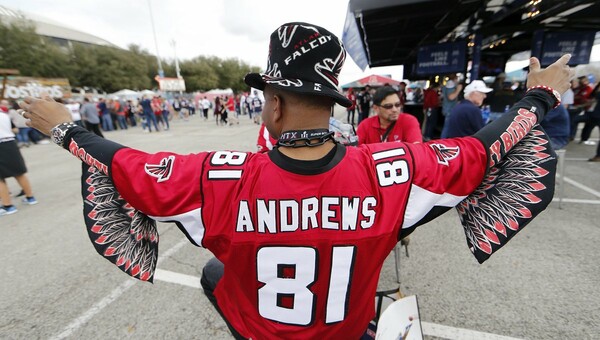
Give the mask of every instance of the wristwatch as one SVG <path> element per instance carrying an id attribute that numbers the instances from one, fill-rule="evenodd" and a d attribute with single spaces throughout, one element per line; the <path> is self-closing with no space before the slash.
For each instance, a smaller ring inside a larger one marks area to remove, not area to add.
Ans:
<path id="1" fill-rule="evenodd" d="M 62 147 L 63 147 L 64 139 L 67 133 L 70 129 L 75 127 L 77 126 L 75 123 L 71 122 L 67 122 L 56 125 L 53 129 L 52 127 L 50 135 L 52 142 L 53 142 L 58 145 Z"/>
<path id="2" fill-rule="evenodd" d="M 553 106 L 553 109 L 557 107 L 561 104 L 561 96 L 559 92 L 550 87 L 542 85 L 539 85 L 528 88 L 527 91 L 528 92 L 532 90 L 537 89 L 543 90 L 547 92 L 553 96 L 555 100 L 555 102 Z"/>

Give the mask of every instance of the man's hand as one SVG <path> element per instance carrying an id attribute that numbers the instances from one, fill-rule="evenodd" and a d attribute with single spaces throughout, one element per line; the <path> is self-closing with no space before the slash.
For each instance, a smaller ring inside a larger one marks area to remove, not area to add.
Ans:
<path id="1" fill-rule="evenodd" d="M 20 103 L 21 108 L 26 111 L 23 115 L 23 117 L 29 119 L 27 126 L 32 127 L 44 134 L 49 135 L 52 128 L 61 123 L 72 121 L 70 111 L 63 105 L 54 101 L 48 94 L 42 94 L 42 98 L 38 99 L 30 97 L 26 97 L 24 101 Z"/>
<path id="2" fill-rule="evenodd" d="M 540 85 L 544 85 L 552 88 L 562 94 L 571 86 L 570 80 L 573 79 L 575 72 L 567 64 L 571 57 L 571 54 L 566 54 L 545 69 L 541 69 L 540 63 L 538 59 L 534 57 L 530 57 L 529 73 L 527 77 L 527 88 L 528 88 Z"/>

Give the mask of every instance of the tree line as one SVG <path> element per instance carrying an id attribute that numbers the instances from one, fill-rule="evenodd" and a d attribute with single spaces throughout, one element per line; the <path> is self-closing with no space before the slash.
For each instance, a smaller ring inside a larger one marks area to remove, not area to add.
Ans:
<path id="1" fill-rule="evenodd" d="M 91 87 L 109 93 L 125 88 L 136 90 L 156 88 L 157 62 L 156 57 L 138 45 L 132 44 L 125 49 L 74 42 L 63 46 L 55 42 L 51 38 L 37 35 L 32 21 L 19 21 L 11 23 L 0 23 L 0 68 L 18 69 L 22 76 L 53 78 L 68 78 L 72 87 Z M 260 72 L 260 67 L 251 66 L 235 58 L 223 59 L 213 56 L 199 56 L 189 60 L 180 61 L 180 72 L 186 83 L 187 92 L 204 91 L 216 88 L 230 88 L 235 91 L 247 91 L 248 87 L 243 81 L 244 75 L 249 72 Z M 161 60 L 165 75 L 175 77 L 175 61 Z"/>

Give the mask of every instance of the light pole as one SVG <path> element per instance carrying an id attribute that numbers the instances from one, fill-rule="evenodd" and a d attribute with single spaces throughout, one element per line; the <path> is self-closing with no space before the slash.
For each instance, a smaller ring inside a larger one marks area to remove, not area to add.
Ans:
<path id="1" fill-rule="evenodd" d="M 175 63 L 177 78 L 181 78 L 180 70 L 177 56 L 176 47 L 176 42 L 173 38 L 173 40 L 171 40 L 171 44 L 174 50 L 175 59 Z"/>
<path id="2" fill-rule="evenodd" d="M 153 17 L 151 4 L 151 0 L 148 0 L 148 8 L 149 6 L 151 24 L 153 32 L 154 39 L 156 50 L 156 54 L 158 66 L 158 74 L 159 78 L 163 78 L 164 76 L 164 72 L 160 58 L 157 40 L 155 27 Z"/>

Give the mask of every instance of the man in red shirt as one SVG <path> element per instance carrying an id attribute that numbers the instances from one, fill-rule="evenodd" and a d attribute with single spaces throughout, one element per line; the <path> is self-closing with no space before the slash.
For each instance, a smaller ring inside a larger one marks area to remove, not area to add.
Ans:
<path id="1" fill-rule="evenodd" d="M 437 125 L 439 115 L 441 111 L 440 103 L 440 83 L 432 82 L 430 86 L 424 92 L 423 112 L 424 114 L 425 120 L 423 124 L 423 136 L 426 141 L 434 139 L 435 129 Z"/>
<path id="2" fill-rule="evenodd" d="M 413 116 L 409 114 L 401 112 L 402 106 L 400 99 L 396 90 L 389 86 L 385 86 L 378 89 L 373 97 L 373 108 L 376 115 L 362 121 L 358 127 L 357 132 L 359 139 L 359 144 L 367 144 L 385 142 L 400 142 L 411 143 L 422 142 L 421 130 L 417 119 Z"/>
<path id="3" fill-rule="evenodd" d="M 335 103 L 348 107 L 351 101 L 337 91 L 338 77 L 346 55 L 340 39 L 322 27 L 296 22 L 282 25 L 271 36 L 267 73 L 250 73 L 244 78 L 247 85 L 265 91 L 263 119 L 271 135 L 278 139 L 278 147 L 267 153 L 214 151 L 183 155 L 170 152 L 147 153 L 99 137 L 72 123 L 69 110 L 48 98 L 40 99 L 26 98 L 22 106 L 31 126 L 52 137 L 54 141 L 84 162 L 82 184 L 84 218 L 95 249 L 128 275 L 151 282 L 158 257 L 158 237 L 155 221 L 176 223 L 192 244 L 209 249 L 216 256 L 205 265 L 201 283 L 207 296 L 217 308 L 237 338 L 359 339 L 375 314 L 374 297 L 382 264 L 399 239 L 456 205 L 466 234 L 469 248 L 481 263 L 506 243 L 551 202 L 557 158 L 547 146 L 547 137 L 535 126 L 552 106 L 561 104 L 559 94 L 567 89 L 572 72 L 567 65 L 569 55 L 542 71 L 536 57 L 531 59 L 527 94 L 507 113 L 471 136 L 424 143 L 377 143 L 350 148 L 335 142 L 328 128 L 331 109 Z M 396 108 L 397 97 L 379 104 Z M 516 161 L 518 169 L 510 168 Z"/>
<path id="4" fill-rule="evenodd" d="M 357 104 L 357 99 L 355 94 L 353 88 L 349 88 L 346 98 L 353 104 L 345 109 L 347 109 L 347 123 L 352 125 L 354 126 L 356 108 Z"/>

